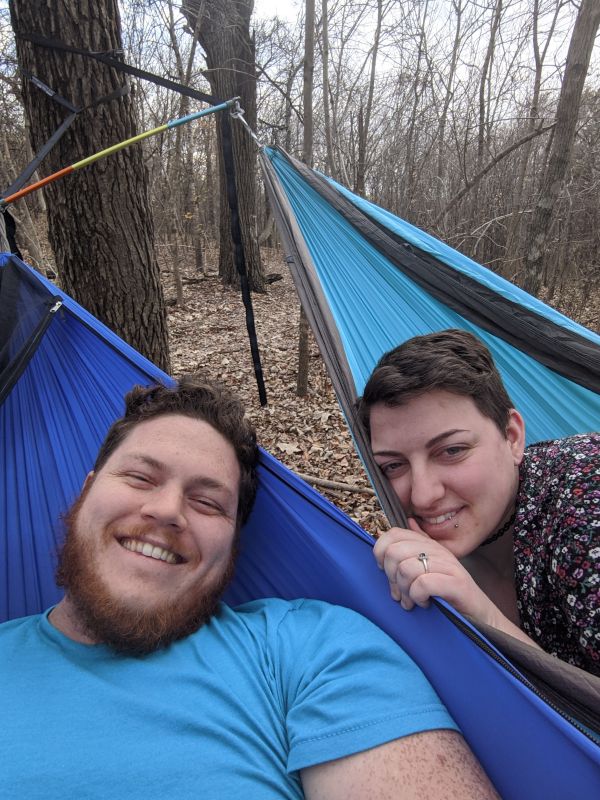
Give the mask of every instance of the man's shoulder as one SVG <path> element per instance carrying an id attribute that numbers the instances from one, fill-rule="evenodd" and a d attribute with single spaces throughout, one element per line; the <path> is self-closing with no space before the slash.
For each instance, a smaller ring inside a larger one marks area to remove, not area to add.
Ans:
<path id="1" fill-rule="evenodd" d="M 0 647 L 2 654 L 0 661 L 6 661 L 10 652 L 15 656 L 26 651 L 30 651 L 31 646 L 39 646 L 40 638 L 40 630 L 44 614 L 37 614 L 29 616 L 16 618 L 0 623 Z"/>
<path id="2" fill-rule="evenodd" d="M 267 639 L 284 640 L 290 644 L 300 641 L 344 640 L 351 649 L 360 641 L 371 641 L 373 646 L 391 644 L 390 638 L 373 622 L 355 610 L 324 601 L 304 598 L 291 600 L 285 600 L 278 598 L 264 598 L 244 603 L 233 608 L 223 605 L 216 619 L 217 624 L 231 627 L 242 626 L 258 635 L 263 633 Z M 393 642 L 393 647 L 397 650 L 397 645 Z"/>
<path id="3" fill-rule="evenodd" d="M 225 607 L 228 613 L 245 618 L 259 617 L 279 621 L 289 618 L 300 621 L 313 621 L 322 620 L 329 621 L 333 624 L 338 622 L 345 623 L 351 621 L 359 624 L 374 625 L 357 611 L 321 600 L 302 598 L 290 600 L 270 597 L 250 601 L 234 607 Z"/>
<path id="4" fill-rule="evenodd" d="M 41 614 L 36 614 L 28 616 L 11 619 L 0 623 L 0 635 L 7 636 L 19 633 L 33 628 L 37 628 L 41 619 L 45 615 Z"/>

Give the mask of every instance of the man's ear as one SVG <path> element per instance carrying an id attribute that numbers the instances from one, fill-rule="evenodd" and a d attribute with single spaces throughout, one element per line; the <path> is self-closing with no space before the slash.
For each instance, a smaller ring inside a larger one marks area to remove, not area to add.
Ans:
<path id="1" fill-rule="evenodd" d="M 88 489 L 93 481 L 95 474 L 96 473 L 92 470 L 86 475 L 82 488 L 82 492 Z"/>
<path id="2" fill-rule="evenodd" d="M 515 465 L 519 465 L 523 458 L 525 446 L 525 423 L 523 417 L 516 409 L 512 408 L 509 413 L 509 418 L 506 430 L 506 438 L 509 444 L 514 460 Z"/>

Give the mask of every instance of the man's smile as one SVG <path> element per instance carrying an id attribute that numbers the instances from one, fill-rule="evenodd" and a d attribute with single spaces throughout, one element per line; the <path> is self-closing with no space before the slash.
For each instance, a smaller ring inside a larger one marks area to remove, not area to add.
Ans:
<path id="1" fill-rule="evenodd" d="M 129 551 L 134 552 L 153 559 L 158 560 L 174 565 L 183 563 L 186 560 L 178 554 L 162 547 L 148 542 L 144 542 L 139 539 L 129 538 L 123 538 L 117 540 L 121 546 Z"/>

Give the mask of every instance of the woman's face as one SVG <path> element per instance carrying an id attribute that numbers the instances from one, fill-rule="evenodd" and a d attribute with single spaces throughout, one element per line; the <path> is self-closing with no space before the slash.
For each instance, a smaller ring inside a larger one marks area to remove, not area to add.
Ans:
<path id="1" fill-rule="evenodd" d="M 505 436 L 493 421 L 480 412 L 471 398 L 440 390 L 434 390 L 397 407 L 375 404 L 370 413 L 371 445 L 377 463 L 390 482 L 408 516 L 414 517 L 424 532 L 444 545 L 458 558 L 465 557 L 498 528 L 512 511 L 518 486 L 518 466 L 522 460 L 524 447 L 524 423 L 517 410 L 511 410 Z"/>

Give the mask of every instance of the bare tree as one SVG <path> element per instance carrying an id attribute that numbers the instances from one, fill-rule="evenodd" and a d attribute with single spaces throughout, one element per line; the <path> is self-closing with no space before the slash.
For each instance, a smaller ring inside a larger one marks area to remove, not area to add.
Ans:
<path id="1" fill-rule="evenodd" d="M 494 56 L 497 35 L 503 11 L 503 0 L 496 0 L 491 21 L 488 43 L 481 71 L 479 87 L 479 104 L 477 150 L 477 167 L 481 168 L 484 157 L 487 135 L 489 128 L 488 116 L 489 104 L 486 97 L 490 92 L 491 67 Z"/>
<path id="2" fill-rule="evenodd" d="M 303 160 L 311 168 L 313 160 L 313 91 L 314 69 L 315 31 L 315 0 L 306 0 L 305 27 L 305 44 L 303 78 L 303 105 L 304 117 L 303 140 Z M 309 326 L 305 311 L 301 308 L 299 328 L 297 391 L 298 396 L 306 396 L 308 389 L 309 357 Z"/>
<path id="3" fill-rule="evenodd" d="M 578 10 L 571 0 L 484 0 L 322 0 L 316 12 L 313 111 L 313 160 L 316 167 L 423 228 L 435 231 L 454 246 L 504 274 L 523 280 L 528 228 L 555 143 L 555 134 L 543 134 L 555 120 L 567 48 Z M 188 245 L 193 234 L 204 244 L 216 238 L 221 190 L 215 168 L 218 151 L 214 119 L 145 142 L 143 155 L 149 168 L 152 207 L 161 241 L 169 237 L 168 253 L 173 256 L 173 242 Z M 580 113 L 563 189 L 555 201 L 551 227 L 552 247 L 546 246 L 544 286 L 560 288 L 556 270 L 568 269 L 570 275 L 591 275 L 597 252 L 597 164 L 600 154 L 594 121 L 597 108 L 598 72 L 592 66 L 586 86 L 585 109 Z M 260 140 L 277 144 L 302 157 L 304 146 L 303 72 L 304 8 L 295 21 L 275 19 L 258 22 L 253 32 L 259 56 L 257 126 Z M 197 58 L 190 73 L 193 38 L 185 33 L 175 0 L 130 0 L 123 5 L 126 60 L 152 72 L 171 75 L 205 92 L 204 58 Z M 136 111 L 144 127 L 154 127 L 186 111 L 178 96 L 146 82 L 136 85 Z M 22 163 L 23 126 L 8 102 L 0 104 L 0 119 L 14 164 Z M 214 24 L 213 0 L 186 0 L 185 7 L 203 8 L 203 15 L 187 16 L 188 32 L 208 14 Z M 219 72 L 237 75 L 253 56 L 239 43 L 236 62 L 229 61 Z M 253 214 L 267 236 L 270 226 L 261 196 Z M 250 150 L 246 165 L 254 158 L 254 146 L 238 122 L 232 126 Z M 244 6 L 247 20 L 249 0 L 220 2 L 220 10 Z M 23 210 L 16 208 L 22 233 L 29 225 Z M 229 224 L 218 227 L 228 241 L 223 253 L 230 253 Z M 34 198 L 30 206 L 34 227 L 40 207 Z M 0 80 L 15 74 L 0 62 Z M 241 93 L 236 88 L 219 92 L 219 97 Z M 251 206 L 241 199 L 240 209 L 245 215 Z M 72 162 L 72 152 L 56 166 Z"/>
<path id="4" fill-rule="evenodd" d="M 180 243 L 185 245 L 191 227 L 189 223 L 194 217 L 192 197 L 193 187 L 192 179 L 193 173 L 190 163 L 185 161 L 184 152 L 191 153 L 191 137 L 193 129 L 187 126 L 178 126 L 175 130 L 175 143 L 173 157 L 174 168 L 173 183 L 174 189 L 171 193 L 172 220 L 175 233 L 172 250 L 172 264 L 176 290 L 176 300 L 178 305 L 183 304 L 183 288 L 180 267 L 181 256 L 180 251 Z M 167 0 L 167 29 L 175 58 L 177 81 L 186 86 L 190 86 L 193 64 L 196 51 L 199 17 L 196 21 L 196 28 L 193 32 L 192 41 L 185 65 L 176 31 L 176 22 L 173 1 Z M 190 98 L 182 94 L 179 99 L 178 118 L 188 114 L 190 109 Z M 203 252 L 201 236 L 198 231 L 195 240 L 195 263 L 203 265 Z"/>
<path id="5" fill-rule="evenodd" d="M 540 194 L 535 207 L 529 230 L 530 246 L 527 255 L 525 289 L 535 295 L 542 285 L 545 250 L 552 221 L 553 209 L 563 186 L 572 152 L 583 90 L 597 31 L 600 24 L 600 3 L 596 0 L 582 0 L 571 37 L 564 76 L 556 114 L 556 124 L 551 151 Z"/>
<path id="6" fill-rule="evenodd" d="M 365 181 L 367 165 L 367 148 L 369 137 L 375 85 L 377 60 L 381 35 L 383 16 L 383 0 L 377 0 L 377 11 L 376 24 L 371 57 L 371 64 L 366 105 L 363 111 L 363 103 L 359 105 L 358 126 L 358 146 L 355 191 L 363 197 L 365 193 Z"/>
<path id="7" fill-rule="evenodd" d="M 324 117 L 324 131 L 326 147 L 326 171 L 335 179 L 339 178 L 335 163 L 333 148 L 333 142 L 331 122 L 331 91 L 329 77 L 329 37 L 328 14 L 328 0 L 322 0 L 321 11 L 322 9 L 322 54 L 323 115 Z"/>
<path id="8" fill-rule="evenodd" d="M 213 94 L 222 101 L 238 96 L 250 127 L 256 129 L 256 71 L 254 39 L 250 34 L 250 20 L 253 8 L 253 0 L 185 0 L 182 11 L 199 40 L 206 55 L 207 68 L 206 72 Z M 258 244 L 257 222 L 256 147 L 247 132 L 239 123 L 232 127 L 236 188 L 239 206 L 239 218 L 250 287 L 255 291 L 266 291 Z M 231 217 L 227 194 L 223 157 L 222 126 L 230 124 L 228 119 L 220 118 L 218 128 L 221 197 L 219 274 L 225 283 L 234 284 L 238 279 L 234 264 L 231 240 Z"/>
<path id="9" fill-rule="evenodd" d="M 543 0 L 533 0 L 531 26 L 531 33 L 534 62 L 533 83 L 525 131 L 532 132 L 538 123 L 540 110 L 540 99 L 543 71 L 548 51 L 561 9 L 565 5 L 565 1 L 561 0 L 555 4 L 552 14 L 552 18 L 544 41 L 542 41 L 541 24 L 541 18 L 544 10 L 543 5 Z M 513 260 L 518 263 L 523 261 L 520 255 L 521 243 L 519 234 L 522 228 L 523 215 L 522 210 L 525 206 L 524 188 L 534 143 L 531 139 L 520 151 L 516 167 L 516 177 L 514 193 L 514 210 L 510 218 L 507 232 L 506 251 L 507 260 Z"/>
<path id="10" fill-rule="evenodd" d="M 150 359 L 168 372 L 169 362 L 165 307 L 153 239 L 153 224 L 148 201 L 147 178 L 140 147 L 135 145 L 47 187 L 49 237 L 63 287 L 85 307 Z M 93 51 L 112 51 L 121 49 L 120 19 L 116 0 L 48 0 L 43 4 L 33 4 L 23 0 L 11 0 L 11 15 L 20 65 L 76 106 L 86 107 L 47 158 L 42 168 L 47 175 L 137 133 L 131 96 L 126 95 L 110 102 L 94 106 L 96 100 L 123 85 L 124 76 L 93 60 L 33 44 L 26 36 L 32 33 L 58 36 L 65 43 Z M 31 131 L 33 150 L 37 151 L 61 124 L 65 109 L 28 81 L 23 82 L 23 96 Z"/>
<path id="11" fill-rule="evenodd" d="M 452 101 L 456 73 L 463 35 L 463 11 L 464 7 L 463 0 L 452 0 L 452 7 L 454 11 L 455 19 L 454 35 L 449 66 L 447 72 L 443 70 L 444 97 L 439 119 L 438 140 L 437 178 L 440 188 L 444 186 L 445 177 L 448 167 L 445 156 L 447 148 L 446 135 L 446 130 L 450 105 Z"/>

